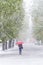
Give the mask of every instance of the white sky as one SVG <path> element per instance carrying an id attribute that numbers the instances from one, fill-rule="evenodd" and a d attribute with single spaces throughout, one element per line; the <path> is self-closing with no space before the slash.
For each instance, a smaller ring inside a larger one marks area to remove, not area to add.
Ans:
<path id="1" fill-rule="evenodd" d="M 33 0 L 23 0 L 24 2 L 24 7 L 27 12 L 33 4 Z"/>

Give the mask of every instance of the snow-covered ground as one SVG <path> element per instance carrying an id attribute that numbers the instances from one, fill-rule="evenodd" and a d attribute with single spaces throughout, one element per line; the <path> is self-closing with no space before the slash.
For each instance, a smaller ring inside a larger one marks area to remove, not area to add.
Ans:
<path id="1" fill-rule="evenodd" d="M 18 46 L 15 45 L 14 48 L 9 49 L 5 51 L 2 51 L 0 46 L 0 65 L 43 65 L 43 46 L 39 45 L 41 46 L 36 45 L 32 44 L 34 45 L 30 44 L 24 44 L 24 46 L 23 50 L 22 55 L 19 55 L 18 50 Z"/>

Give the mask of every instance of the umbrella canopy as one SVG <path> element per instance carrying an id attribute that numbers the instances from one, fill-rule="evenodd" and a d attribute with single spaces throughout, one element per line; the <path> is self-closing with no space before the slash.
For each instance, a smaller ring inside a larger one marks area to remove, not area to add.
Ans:
<path id="1" fill-rule="evenodd" d="M 22 41 L 18 41 L 18 42 L 15 43 L 17 44 L 23 44 L 23 42 Z"/>

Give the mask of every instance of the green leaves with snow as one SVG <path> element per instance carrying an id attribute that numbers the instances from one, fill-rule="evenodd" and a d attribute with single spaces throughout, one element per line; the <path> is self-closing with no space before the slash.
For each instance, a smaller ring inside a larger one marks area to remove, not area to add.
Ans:
<path id="1" fill-rule="evenodd" d="M 2 41 L 8 40 L 8 39 L 12 38 L 16 38 L 18 35 L 20 28 L 21 30 L 23 18 L 24 16 L 23 11 L 22 0 L 0 0 L 0 39 L 2 39 Z"/>

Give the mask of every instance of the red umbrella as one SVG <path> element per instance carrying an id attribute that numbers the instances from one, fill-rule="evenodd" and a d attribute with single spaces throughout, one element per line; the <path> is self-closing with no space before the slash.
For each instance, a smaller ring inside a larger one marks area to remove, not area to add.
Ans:
<path id="1" fill-rule="evenodd" d="M 18 42 L 15 43 L 17 44 L 23 44 L 23 42 L 22 41 L 18 41 Z"/>

